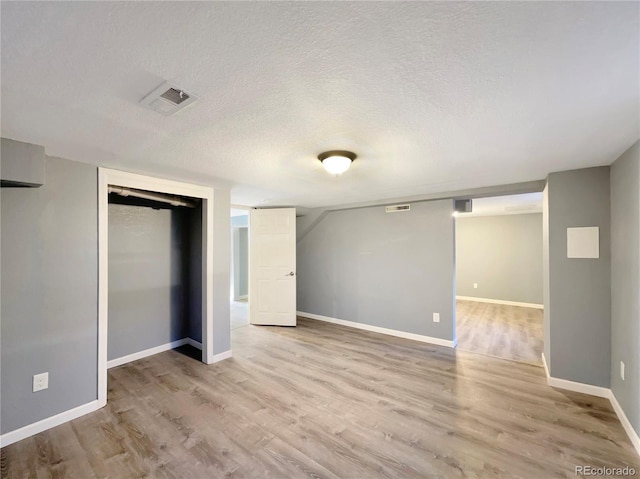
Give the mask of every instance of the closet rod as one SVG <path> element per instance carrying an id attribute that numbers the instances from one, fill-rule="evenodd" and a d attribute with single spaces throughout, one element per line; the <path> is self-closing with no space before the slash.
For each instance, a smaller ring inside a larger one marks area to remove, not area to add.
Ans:
<path id="1" fill-rule="evenodd" d="M 130 196 L 149 200 L 167 203 L 171 204 L 173 206 L 182 206 L 184 207 L 195 208 L 196 204 L 195 202 L 189 201 L 176 196 L 166 195 L 161 193 L 151 192 L 140 190 L 124 187 L 109 185 L 108 190 L 109 193 L 114 193 L 124 197 Z"/>

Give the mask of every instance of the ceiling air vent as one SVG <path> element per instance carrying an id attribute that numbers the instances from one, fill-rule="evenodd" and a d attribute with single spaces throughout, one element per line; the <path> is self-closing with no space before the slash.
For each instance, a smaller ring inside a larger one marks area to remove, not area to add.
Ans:
<path id="1" fill-rule="evenodd" d="M 167 82 L 165 82 L 146 96 L 140 102 L 141 104 L 157 112 L 167 116 L 172 115 L 195 101 L 197 97 Z"/>
<path id="2" fill-rule="evenodd" d="M 397 205 L 387 206 L 385 209 L 386 213 L 399 212 L 406 211 L 410 211 L 410 204 L 405 204 L 403 205 Z"/>

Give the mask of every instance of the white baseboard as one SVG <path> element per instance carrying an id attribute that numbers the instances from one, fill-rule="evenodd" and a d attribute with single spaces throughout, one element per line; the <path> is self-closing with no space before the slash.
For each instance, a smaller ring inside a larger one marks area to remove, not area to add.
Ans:
<path id="1" fill-rule="evenodd" d="M 636 431 L 633 427 L 616 398 L 612 390 L 609 398 L 613 408 L 617 415 L 621 423 L 627 434 L 638 454 L 640 457 L 640 437 Z"/>
<path id="2" fill-rule="evenodd" d="M 547 380 L 548 381 L 550 377 L 550 374 L 548 366 L 544 353 L 545 352 L 541 353 L 541 357 Z"/>
<path id="3" fill-rule="evenodd" d="M 185 338 L 186 344 L 187 344 L 197 349 L 202 350 L 202 344 L 199 342 L 191 338 Z"/>
<path id="4" fill-rule="evenodd" d="M 496 304 L 516 306 L 532 308 L 539 309 L 544 309 L 544 304 L 529 303 L 510 301 L 494 299 L 482 298 L 463 296 L 456 296 L 456 299 L 459 300 L 471 301 L 485 303 L 491 303 Z"/>
<path id="5" fill-rule="evenodd" d="M 598 386 L 551 377 L 547 377 L 547 384 L 552 387 L 581 393 L 604 398 L 610 398 L 611 390 L 607 388 Z"/>
<path id="6" fill-rule="evenodd" d="M 565 380 L 551 377 L 545 357 L 543 352 L 542 358 L 548 385 L 555 388 L 563 389 L 609 399 L 610 402 L 620 421 L 632 444 L 640 457 L 640 437 L 631 424 L 611 389 L 582 383 Z"/>
<path id="7" fill-rule="evenodd" d="M 365 324 L 334 318 L 324 316 L 311 313 L 302 312 L 298 311 L 296 314 L 299 316 L 354 328 L 369 331 L 427 343 L 453 348 L 457 345 L 457 341 L 453 340 L 448 340 L 421 335 Z"/>
<path id="8" fill-rule="evenodd" d="M 552 387 L 581 393 L 606 398 L 610 398 L 611 394 L 611 390 L 609 388 L 601 387 L 583 383 L 552 377 L 544 354 L 542 352 L 542 360 L 547 380 L 547 384 Z"/>
<path id="9" fill-rule="evenodd" d="M 97 400 L 91 402 L 77 407 L 4 434 L 0 436 L 0 447 L 4 447 L 77 418 L 97 410 L 106 405 Z M 189 338 L 184 338 L 179 340 L 119 358 L 107 362 L 107 367 L 112 368 L 133 361 L 188 344 L 198 349 L 202 349 L 201 343 Z M 222 353 L 215 355 L 213 359 L 213 363 L 232 357 L 232 351 L 229 350 Z"/>
<path id="10" fill-rule="evenodd" d="M 4 447 L 39 433 L 100 409 L 105 404 L 101 404 L 97 399 L 88 403 L 31 424 L 4 434 L 0 436 L 0 447 Z"/>
<path id="11" fill-rule="evenodd" d="M 202 349 L 202 344 L 190 338 L 184 338 L 179 340 L 178 340 L 155 347 L 151 348 L 135 353 L 111 360 L 107 361 L 107 369 L 115 367 L 153 355 L 166 351 L 188 344 L 199 349 Z"/>
<path id="12" fill-rule="evenodd" d="M 214 354 L 212 363 L 215 363 L 232 357 L 232 350 L 229 350 L 215 355 Z"/>

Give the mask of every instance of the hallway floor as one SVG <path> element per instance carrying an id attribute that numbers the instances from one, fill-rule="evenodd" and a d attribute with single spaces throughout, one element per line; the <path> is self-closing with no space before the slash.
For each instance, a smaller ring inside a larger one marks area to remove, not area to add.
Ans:
<path id="1" fill-rule="evenodd" d="M 230 302 L 231 330 L 232 330 L 249 324 L 248 311 L 248 300 L 241 300 L 237 301 L 233 300 Z"/>
<path id="2" fill-rule="evenodd" d="M 533 308 L 460 300 L 456 300 L 456 330 L 459 349 L 501 358 L 513 360 L 542 366 L 541 355 L 543 351 L 543 310 Z"/>

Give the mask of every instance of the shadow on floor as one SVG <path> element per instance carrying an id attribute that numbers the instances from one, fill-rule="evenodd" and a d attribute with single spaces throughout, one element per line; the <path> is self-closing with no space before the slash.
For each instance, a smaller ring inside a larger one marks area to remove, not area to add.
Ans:
<path id="1" fill-rule="evenodd" d="M 173 350 L 183 355 L 199 361 L 203 360 L 202 359 L 202 351 L 190 345 L 185 345 L 178 347 Z"/>

